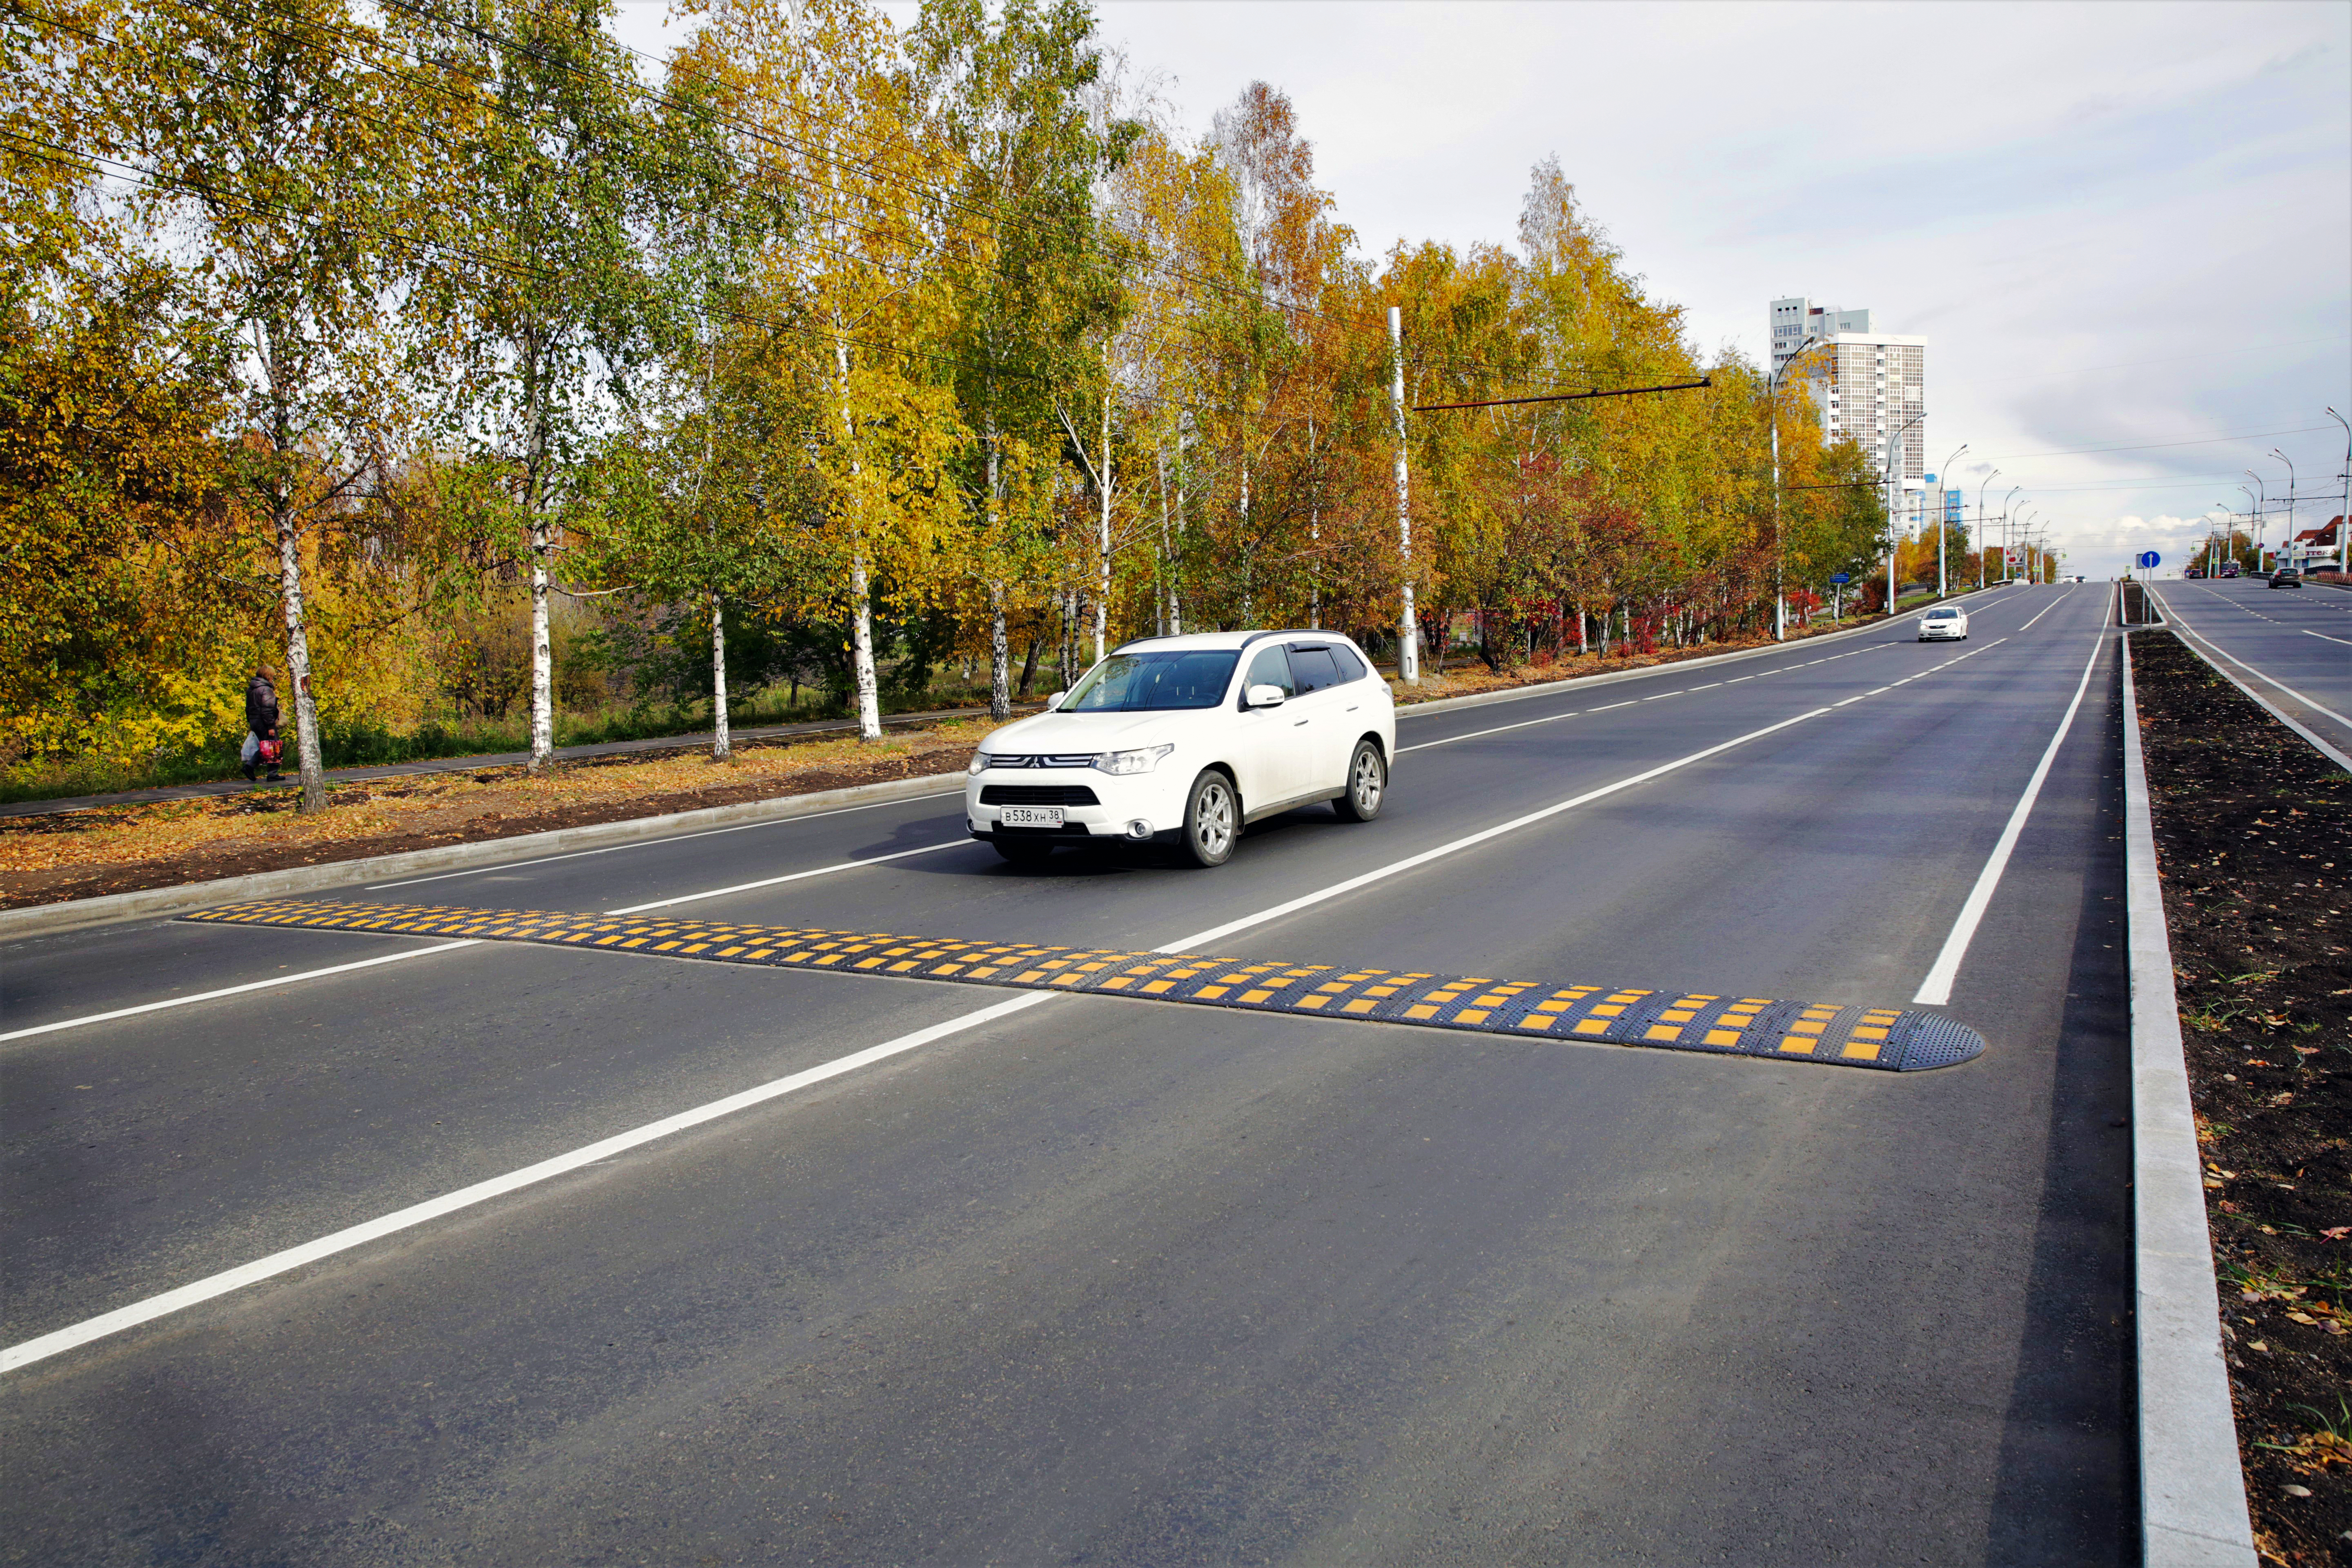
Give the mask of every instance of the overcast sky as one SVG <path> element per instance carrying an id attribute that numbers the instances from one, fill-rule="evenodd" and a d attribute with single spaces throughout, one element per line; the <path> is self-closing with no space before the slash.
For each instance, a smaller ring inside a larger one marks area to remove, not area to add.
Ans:
<path id="1" fill-rule="evenodd" d="M 1289 93 L 1339 213 L 1374 256 L 1399 239 L 1509 242 L 1531 164 L 1551 152 L 1656 298 L 1683 305 L 1702 351 L 1727 342 L 1763 358 L 1768 300 L 1787 294 L 1872 312 L 1875 329 L 1927 336 L 1929 463 L 1968 443 L 1952 472 L 1973 487 L 1997 467 L 1992 500 L 2017 483 L 2075 570 L 2105 576 L 2144 547 L 2176 563 L 2209 513 L 2237 507 L 2249 466 L 2282 493 L 2293 459 L 2306 527 L 2340 511 L 2346 436 L 2323 409 L 2352 415 L 2352 6 L 2335 0 L 2301 4 L 1770 5 L 1372 3 L 1363 0 L 1112 0 L 1099 5 L 1103 38 L 1152 73 L 1194 132 L 1254 79 Z M 629 42 L 658 53 L 666 37 L 657 5 L 629 5 L 620 25 Z"/>

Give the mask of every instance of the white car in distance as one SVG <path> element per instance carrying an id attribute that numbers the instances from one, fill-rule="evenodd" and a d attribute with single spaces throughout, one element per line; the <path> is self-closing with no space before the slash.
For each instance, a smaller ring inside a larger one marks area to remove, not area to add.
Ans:
<path id="1" fill-rule="evenodd" d="M 1919 624 L 1917 640 L 1966 640 L 1969 634 L 1969 618 L 1965 611 L 1956 606 L 1939 605 L 1927 610 Z"/>
<path id="2" fill-rule="evenodd" d="M 1396 729 L 1391 692 L 1356 644 L 1337 633 L 1291 630 L 1202 634 L 1138 639 L 1111 652 L 1038 715 L 1003 727 L 984 738 L 970 766 L 965 798 L 969 831 L 1016 864 L 1041 861 L 1057 846 L 1155 842 L 1178 846 L 1199 867 L 1215 867 L 1229 858 L 1245 824 L 1306 805 L 1330 801 L 1343 818 L 1362 823 L 1378 816 L 1385 794 Z"/>

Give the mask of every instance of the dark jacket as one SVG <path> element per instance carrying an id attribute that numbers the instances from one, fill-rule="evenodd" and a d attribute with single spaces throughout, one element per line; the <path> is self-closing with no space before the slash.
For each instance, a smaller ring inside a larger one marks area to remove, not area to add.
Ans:
<path id="1" fill-rule="evenodd" d="M 246 715 L 249 728 L 257 737 L 268 737 L 276 732 L 279 721 L 278 703 L 274 686 L 268 679 L 257 674 L 250 680 L 245 695 Z"/>

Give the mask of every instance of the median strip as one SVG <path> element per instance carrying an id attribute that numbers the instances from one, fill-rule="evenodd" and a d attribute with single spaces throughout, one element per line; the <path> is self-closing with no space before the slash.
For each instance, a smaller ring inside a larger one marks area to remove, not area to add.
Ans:
<path id="1" fill-rule="evenodd" d="M 1971 1059 L 1985 1048 L 1981 1036 L 1945 1016 L 1922 1011 L 1707 994 L 1221 958 L 1188 953 L 1088 949 L 656 918 L 641 919 L 583 913 L 285 900 L 205 910 L 182 918 L 194 921 L 522 942 L 740 964 L 1119 997 L 1656 1048 L 1766 1057 L 1913 1072 Z"/>

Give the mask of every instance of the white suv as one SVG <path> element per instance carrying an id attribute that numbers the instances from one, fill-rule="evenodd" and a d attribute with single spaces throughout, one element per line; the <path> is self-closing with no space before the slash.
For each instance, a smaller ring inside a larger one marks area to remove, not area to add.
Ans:
<path id="1" fill-rule="evenodd" d="M 1015 863 L 1040 860 L 1057 845 L 1129 841 L 1178 843 L 1196 864 L 1212 868 L 1228 859 L 1244 824 L 1310 804 L 1331 801 L 1348 820 L 1370 821 L 1380 810 L 1394 745 L 1394 710 L 1389 688 L 1350 638 L 1324 632 L 1255 631 L 1138 639 L 1110 653 L 1044 713 L 998 729 L 985 739 L 971 765 L 964 800 L 971 832 Z"/>

